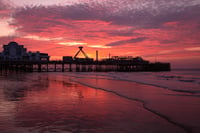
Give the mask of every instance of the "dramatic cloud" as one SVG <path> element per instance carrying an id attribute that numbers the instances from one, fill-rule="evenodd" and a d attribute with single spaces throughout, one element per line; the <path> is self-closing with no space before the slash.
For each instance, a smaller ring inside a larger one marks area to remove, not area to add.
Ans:
<path id="1" fill-rule="evenodd" d="M 149 38 L 145 37 L 140 37 L 138 38 L 134 38 L 127 40 L 123 40 L 115 42 L 113 42 L 106 45 L 109 46 L 116 46 L 123 45 L 131 43 L 131 44 L 136 43 L 142 42 L 147 39 Z"/>
<path id="2" fill-rule="evenodd" d="M 182 58 L 182 56 L 187 56 L 187 58 L 196 58 L 200 43 L 199 35 L 200 35 L 200 0 L 62 0 L 58 2 L 55 0 L 45 0 L 41 2 L 37 0 L 33 2 L 24 0 L 10 0 L 10 2 L 15 3 L 15 8 L 10 6 L 8 2 L 0 0 L 0 19 L 4 18 L 0 23 L 3 28 L 0 32 L 1 37 L 0 40 L 3 43 L 5 36 L 15 36 L 14 40 L 18 41 L 32 50 L 40 49 L 48 52 L 53 56 L 62 56 L 66 54 L 66 48 L 69 55 L 76 51 L 75 47 L 82 45 L 88 49 L 88 54 L 94 57 L 95 53 L 93 51 L 99 48 L 102 48 L 102 57 L 104 57 L 111 53 L 115 55 L 119 54 L 126 55 L 134 54 L 136 56 L 144 56 L 145 58 L 152 59 L 156 54 L 162 57 L 161 59 L 168 61 L 167 59 L 172 60 L 175 58 Z"/>
<path id="3" fill-rule="evenodd" d="M 10 5 L 7 1 L 1 0 L 0 1 L 0 37 L 10 36 L 14 36 L 16 28 L 16 27 L 11 26 L 10 23 L 12 20 L 12 18 L 10 18 L 11 14 L 13 11 L 12 7 Z"/>
<path id="4" fill-rule="evenodd" d="M 111 24 L 124 25 L 137 26 L 147 28 L 158 28 L 167 22 L 182 21 L 195 20 L 199 22 L 200 18 L 195 16 L 200 15 L 199 9 L 200 11 L 200 5 L 188 4 L 193 2 L 192 1 L 188 2 L 189 1 L 176 1 L 172 0 L 168 2 L 162 0 L 156 1 L 136 1 L 120 2 L 116 1 L 109 5 L 110 3 L 83 3 L 72 5 L 63 6 L 59 6 L 43 7 L 44 6 L 28 7 L 24 8 L 18 11 L 15 15 L 16 18 L 24 17 L 28 17 L 34 19 L 34 17 L 40 14 L 40 17 L 45 17 L 50 16 L 51 18 L 58 19 L 82 20 L 99 20 L 109 22 L 113 23 Z"/>
<path id="5" fill-rule="evenodd" d="M 162 44 L 166 44 L 177 43 L 177 40 L 161 40 L 160 43 Z"/>
<path id="6" fill-rule="evenodd" d="M 0 11 L 7 9 L 9 6 L 9 4 L 5 3 L 5 1 L 4 0 L 0 0 Z"/>
<path id="7" fill-rule="evenodd" d="M 0 20 L 4 18 L 9 16 L 9 14 L 11 11 L 10 7 L 11 9 L 11 7 L 6 1 L 2 0 L 0 0 Z"/>
<path id="8" fill-rule="evenodd" d="M 16 31 L 15 27 L 10 26 L 9 24 L 9 20 L 7 19 L 1 19 L 0 24 L 1 29 L 0 32 L 0 37 L 9 36 L 13 36 L 15 33 L 15 29 Z"/>

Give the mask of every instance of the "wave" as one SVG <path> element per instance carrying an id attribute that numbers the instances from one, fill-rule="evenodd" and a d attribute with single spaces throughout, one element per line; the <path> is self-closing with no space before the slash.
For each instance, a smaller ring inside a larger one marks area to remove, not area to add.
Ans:
<path id="1" fill-rule="evenodd" d="M 157 73 L 149 72 L 129 73 L 119 73 L 115 72 L 103 73 L 97 73 L 93 72 L 95 73 L 67 73 L 66 76 L 75 77 L 73 78 L 92 79 L 99 79 L 114 80 L 132 82 L 142 84 L 149 85 L 178 92 L 182 92 L 187 93 L 196 94 L 200 93 L 200 85 L 199 87 L 200 82 L 200 78 L 195 77 L 197 78 L 194 79 L 193 77 L 189 78 L 186 76 L 180 75 L 176 75 L 172 73 Z"/>
<path id="2" fill-rule="evenodd" d="M 169 110 L 175 109 L 175 111 L 179 111 L 179 109 L 174 108 L 174 105 L 177 105 L 177 107 L 185 108 L 192 103 L 191 109 L 196 113 L 195 114 L 199 111 L 195 111 L 196 107 L 198 104 L 197 96 L 199 99 L 200 87 L 196 83 L 198 79 L 198 76 L 196 81 L 190 82 L 180 81 L 180 79 L 186 79 L 190 76 L 179 75 L 172 73 L 155 73 L 149 72 L 127 73 L 118 73 L 114 72 L 104 73 L 99 73 L 93 72 L 91 73 L 62 73 L 62 75 L 64 78 L 58 80 L 69 80 L 76 83 L 96 89 L 106 91 L 104 92 L 112 93 L 122 98 L 139 102 L 143 107 L 143 108 L 152 113 L 162 118 L 170 123 L 179 127 L 183 129 L 188 133 L 193 131 L 190 124 L 186 122 L 182 121 L 182 118 L 176 117 L 169 111 L 169 112 L 164 110 L 169 108 Z M 182 110 L 181 115 L 185 114 L 190 113 L 190 110 Z M 191 124 L 197 122 L 190 117 L 189 120 Z M 168 81 L 161 77 L 170 78 Z M 61 73 L 57 73 L 60 75 Z"/>
<path id="3" fill-rule="evenodd" d="M 150 100 L 144 99 L 140 97 L 128 96 L 125 92 L 124 94 L 118 91 L 114 90 L 111 88 L 102 87 L 98 87 L 87 82 L 80 81 L 76 79 L 71 79 L 72 82 L 75 82 L 91 88 L 102 90 L 107 92 L 112 93 L 123 98 L 130 100 L 136 101 L 141 103 L 143 107 L 143 108 L 152 113 L 156 115 L 170 123 L 176 126 L 181 128 L 187 132 L 190 133 L 191 131 L 190 127 L 189 127 L 186 125 L 182 123 L 180 123 L 176 121 L 175 121 L 166 115 L 160 112 L 158 111 L 160 110 L 154 109 L 150 106 L 149 107 L 149 102 L 153 102 Z"/>

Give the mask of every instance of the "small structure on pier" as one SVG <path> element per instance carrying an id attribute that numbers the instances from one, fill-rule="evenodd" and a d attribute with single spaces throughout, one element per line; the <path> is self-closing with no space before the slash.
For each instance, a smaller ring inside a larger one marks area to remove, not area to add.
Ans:
<path id="1" fill-rule="evenodd" d="M 93 61 L 93 59 L 88 57 L 87 55 L 83 50 L 83 46 L 78 47 L 79 49 L 79 51 L 75 54 L 74 59 L 76 61 Z M 85 58 L 80 58 L 76 57 L 80 54 L 78 53 L 82 53 L 83 54 Z"/>
<path id="2" fill-rule="evenodd" d="M 144 60 L 142 57 L 138 57 L 126 56 L 113 56 L 106 59 L 104 59 L 101 61 L 108 62 L 115 62 L 128 63 L 129 62 L 130 63 L 145 64 L 149 64 L 149 61 Z"/>
<path id="3" fill-rule="evenodd" d="M 79 51 L 75 54 L 74 59 L 76 59 L 79 53 L 82 52 L 82 54 L 86 57 L 84 58 L 89 58 L 85 52 L 83 50 L 83 46 L 78 47 L 79 49 Z"/>
<path id="4" fill-rule="evenodd" d="M 73 62 L 73 57 L 71 56 L 63 56 L 63 62 Z"/>

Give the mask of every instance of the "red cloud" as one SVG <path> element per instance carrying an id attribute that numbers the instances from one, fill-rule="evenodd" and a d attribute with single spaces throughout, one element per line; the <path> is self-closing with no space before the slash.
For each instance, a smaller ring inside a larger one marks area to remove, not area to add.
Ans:
<path id="1" fill-rule="evenodd" d="M 88 2 L 65 6 L 51 6 L 47 7 L 39 6 L 22 8 L 18 8 L 12 16 L 13 21 L 9 24 L 17 28 L 17 36 L 16 40 L 21 44 L 25 45 L 29 50 L 36 51 L 47 52 L 52 56 L 74 55 L 77 49 L 77 45 L 83 45 L 88 54 L 94 57 L 95 53 L 94 50 L 100 50 L 100 57 L 107 57 L 110 52 L 113 55 L 124 55 L 143 56 L 148 59 L 152 59 L 152 57 L 157 55 L 163 60 L 166 58 L 170 60 L 174 58 L 183 56 L 187 57 L 189 53 L 191 58 L 199 54 L 194 51 L 187 51 L 186 48 L 191 47 L 199 47 L 200 43 L 199 35 L 200 35 L 199 25 L 200 19 L 199 20 L 200 7 L 198 4 L 194 5 L 178 0 L 175 2 L 161 2 L 153 3 L 156 10 L 150 6 L 152 3 L 148 1 L 141 1 L 146 3 L 144 7 L 139 0 L 137 4 L 130 0 L 126 1 L 117 1 L 109 3 L 107 1 L 94 3 Z M 0 38 L 1 43 L 4 38 Z M 109 47 L 105 47 L 107 43 Z"/>

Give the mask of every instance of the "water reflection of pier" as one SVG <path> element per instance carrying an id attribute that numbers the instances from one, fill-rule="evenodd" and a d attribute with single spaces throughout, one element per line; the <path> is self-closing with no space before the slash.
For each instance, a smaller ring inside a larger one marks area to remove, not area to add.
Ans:
<path id="1" fill-rule="evenodd" d="M 2 71 L 11 70 L 29 72 L 107 72 L 111 71 L 124 72 L 146 71 L 169 71 L 170 69 L 170 64 L 168 63 L 146 63 L 142 62 L 122 61 L 124 62 L 116 61 L 112 61 L 114 62 L 108 61 L 67 61 L 69 62 L 63 61 L 1 61 L 0 64 L 0 70 Z"/>

